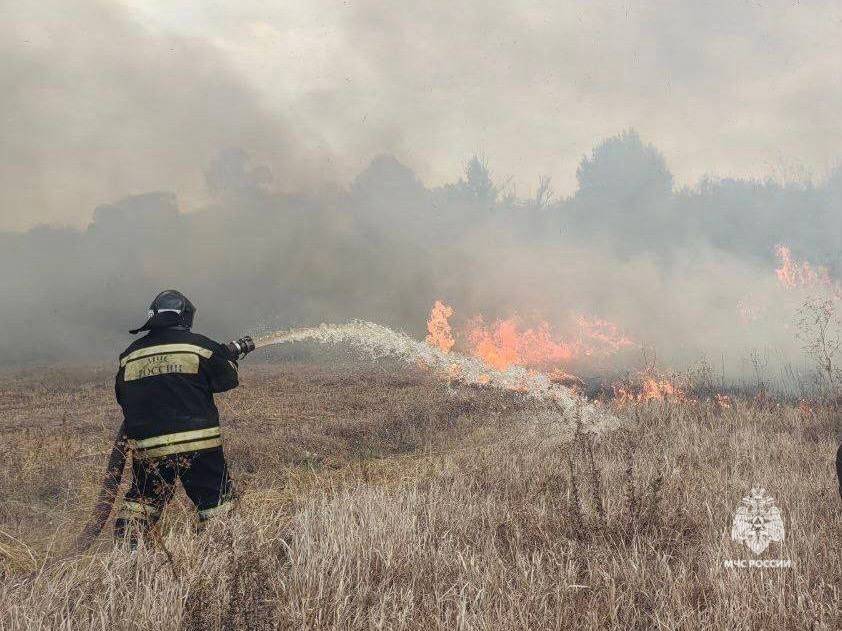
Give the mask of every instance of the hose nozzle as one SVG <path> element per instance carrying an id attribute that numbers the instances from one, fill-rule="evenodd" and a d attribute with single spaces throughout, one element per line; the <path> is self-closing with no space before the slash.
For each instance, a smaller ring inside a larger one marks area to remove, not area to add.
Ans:
<path id="1" fill-rule="evenodd" d="M 253 340 L 250 336 L 246 336 L 237 340 L 231 342 L 226 346 L 232 354 L 236 356 L 237 359 L 242 359 L 249 353 L 255 349 L 255 344 Z"/>

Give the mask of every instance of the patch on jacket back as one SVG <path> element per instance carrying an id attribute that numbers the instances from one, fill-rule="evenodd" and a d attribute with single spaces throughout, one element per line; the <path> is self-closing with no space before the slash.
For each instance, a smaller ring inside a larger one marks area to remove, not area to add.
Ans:
<path id="1" fill-rule="evenodd" d="M 148 377 L 174 373 L 193 374 L 198 374 L 200 358 L 197 354 L 189 353 L 170 353 L 168 354 L 158 354 L 145 357 L 128 362 L 125 367 L 124 378 L 125 382 L 141 379 Z"/>
<path id="2" fill-rule="evenodd" d="M 155 355 L 179 353 L 193 353 L 202 357 L 209 358 L 213 355 L 213 351 L 197 345 L 185 343 L 170 343 L 153 346 L 144 347 L 134 351 L 123 357 L 120 361 L 120 366 L 126 366 L 128 363 L 137 359 Z"/>

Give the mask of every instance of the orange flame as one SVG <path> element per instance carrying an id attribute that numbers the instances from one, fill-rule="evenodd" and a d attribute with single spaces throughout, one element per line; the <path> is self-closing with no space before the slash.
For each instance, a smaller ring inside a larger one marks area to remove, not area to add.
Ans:
<path id="1" fill-rule="evenodd" d="M 667 379 L 658 379 L 651 377 L 645 377 L 641 394 L 643 401 L 671 399 L 681 401 L 686 400 L 686 395 L 680 387 Z"/>
<path id="2" fill-rule="evenodd" d="M 781 265 L 774 270 L 780 284 L 788 289 L 799 287 L 811 288 L 820 287 L 828 288 L 839 294 L 840 289 L 837 283 L 833 281 L 827 268 L 820 266 L 813 266 L 806 260 L 800 262 L 793 258 L 790 248 L 780 244 L 774 249 Z"/>
<path id="3" fill-rule="evenodd" d="M 453 314 L 453 308 L 439 300 L 437 300 L 431 310 L 427 326 L 429 334 L 426 338 L 426 342 L 431 346 L 437 348 L 446 353 L 450 351 L 455 344 L 451 327 L 448 320 Z"/>
<path id="4" fill-rule="evenodd" d="M 616 325 L 608 321 L 579 315 L 575 318 L 576 334 L 565 340 L 554 335 L 547 321 L 541 321 L 534 326 L 525 326 L 519 317 L 497 320 L 488 326 L 480 315 L 469 320 L 465 331 L 458 338 L 466 345 L 469 353 L 482 360 L 490 367 L 503 371 L 511 366 L 519 366 L 557 369 L 559 378 L 565 374 L 558 366 L 581 357 L 606 356 L 636 344 L 622 333 Z M 438 299 L 431 310 L 427 326 L 429 334 L 426 339 L 427 344 L 448 353 L 455 346 L 456 338 L 449 321 L 454 312 L 453 308 Z M 568 375 L 571 385 L 577 378 Z"/>
<path id="5" fill-rule="evenodd" d="M 642 403 L 653 401 L 668 401 L 684 402 L 688 401 L 688 396 L 682 388 L 666 378 L 643 374 L 640 388 L 627 384 L 614 384 L 614 399 L 621 404 Z"/>
<path id="6" fill-rule="evenodd" d="M 469 321 L 467 338 L 471 348 L 471 353 L 497 369 L 505 369 L 512 365 L 544 367 L 557 366 L 582 357 L 607 356 L 636 344 L 631 339 L 622 334 L 617 326 L 605 320 L 588 318 L 581 316 L 576 317 L 577 331 L 573 339 L 562 339 L 554 336 L 548 323 L 543 320 L 533 327 L 524 327 L 520 319 L 516 317 L 496 321 L 491 325 L 486 325 L 480 315 Z"/>
<path id="7" fill-rule="evenodd" d="M 542 322 L 535 328 L 521 329 L 517 317 L 498 321 L 489 327 L 485 326 L 480 315 L 469 322 L 468 340 L 471 345 L 473 355 L 480 358 L 487 364 L 497 369 L 503 370 L 513 365 L 530 366 L 557 363 L 568 361 L 575 357 L 576 353 L 574 347 L 566 343 L 553 340 L 548 323 Z"/>
<path id="8" fill-rule="evenodd" d="M 550 381 L 553 383 L 559 384 L 578 392 L 584 391 L 584 382 L 578 377 L 568 373 L 560 369 L 554 369 L 549 376 Z"/>

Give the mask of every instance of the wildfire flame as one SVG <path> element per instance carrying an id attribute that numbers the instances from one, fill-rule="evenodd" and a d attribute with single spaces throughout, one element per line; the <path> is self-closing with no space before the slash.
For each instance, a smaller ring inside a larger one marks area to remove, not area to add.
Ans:
<path id="1" fill-rule="evenodd" d="M 512 366 L 533 367 L 558 370 L 560 375 L 566 374 L 558 367 L 580 357 L 607 356 L 636 344 L 622 333 L 616 325 L 608 321 L 579 315 L 575 319 L 576 330 L 574 335 L 564 338 L 557 336 L 546 321 L 539 322 L 533 326 L 526 325 L 522 319 L 516 316 L 486 324 L 482 316 L 476 316 L 468 321 L 466 328 L 458 337 L 467 347 L 471 355 L 480 359 L 488 366 L 502 371 Z M 437 299 L 431 310 L 427 326 L 429 333 L 426 339 L 428 344 L 448 353 L 455 346 L 456 338 L 449 321 L 455 310 L 442 301 Z"/>
<path id="2" fill-rule="evenodd" d="M 644 374 L 639 389 L 627 384 L 614 384 L 614 398 L 619 404 L 644 403 L 652 401 L 668 401 L 684 402 L 688 401 L 688 396 L 680 386 L 667 378 Z"/>
<path id="3" fill-rule="evenodd" d="M 553 340 L 548 323 L 543 322 L 534 328 L 522 329 L 518 319 L 514 318 L 497 321 L 492 326 L 485 326 L 481 315 L 469 321 L 468 340 L 471 346 L 471 354 L 480 358 L 488 365 L 503 370 L 512 365 L 535 366 L 568 362 L 577 355 L 573 346 L 562 341 Z"/>
<path id="4" fill-rule="evenodd" d="M 578 377 L 559 369 L 554 369 L 549 376 L 551 382 L 556 383 L 569 388 L 574 391 L 581 392 L 584 388 L 584 382 Z"/>
<path id="5" fill-rule="evenodd" d="M 840 287 L 831 277 L 828 269 L 822 266 L 814 266 L 805 260 L 800 262 L 793 257 L 789 247 L 780 244 L 774 249 L 781 265 L 774 270 L 780 284 L 787 289 L 791 289 L 799 287 L 808 288 L 814 288 L 821 287 L 832 290 L 836 294 L 840 294 Z"/>
<path id="6" fill-rule="evenodd" d="M 794 257 L 790 248 L 784 244 L 779 244 L 773 249 L 778 260 L 778 266 L 774 268 L 779 287 L 787 292 L 803 291 L 818 292 L 834 299 L 842 299 L 842 284 L 832 276 L 827 267 L 815 265 L 806 260 L 799 260 Z M 775 306 L 775 302 L 780 298 L 758 293 L 749 293 L 739 300 L 736 306 L 736 313 L 739 320 L 744 326 L 766 318 Z"/>
<path id="7" fill-rule="evenodd" d="M 612 323 L 602 319 L 590 319 L 580 315 L 576 319 L 576 333 L 567 339 L 556 336 L 547 322 L 543 321 L 532 327 L 526 327 L 518 317 L 499 320 L 487 326 L 480 315 L 469 321 L 467 337 L 472 354 L 499 370 L 514 365 L 547 368 L 560 366 L 581 357 L 607 356 L 629 347 L 635 346 L 635 342 L 621 333 L 618 327 Z"/>
<path id="8" fill-rule="evenodd" d="M 670 399 L 684 401 L 687 397 L 683 389 L 674 383 L 666 379 L 656 379 L 652 377 L 645 377 L 641 396 L 643 401 Z"/>

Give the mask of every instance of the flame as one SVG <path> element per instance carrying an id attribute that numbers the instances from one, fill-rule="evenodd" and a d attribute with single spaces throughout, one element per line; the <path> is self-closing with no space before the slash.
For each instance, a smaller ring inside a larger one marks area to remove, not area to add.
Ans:
<path id="1" fill-rule="evenodd" d="M 551 382 L 576 390 L 584 390 L 584 384 L 579 378 L 562 370 L 561 366 L 581 357 L 608 356 L 625 348 L 637 345 L 630 338 L 624 335 L 616 325 L 606 320 L 579 315 L 574 318 L 575 334 L 565 338 L 557 336 L 545 320 L 529 327 L 517 316 L 487 324 L 479 314 L 468 321 L 465 329 L 455 334 L 449 321 L 454 313 L 453 308 L 442 301 L 437 299 L 432 307 L 427 324 L 429 334 L 426 338 L 427 344 L 446 353 L 452 350 L 458 341 L 472 356 L 482 360 L 489 368 L 504 371 L 513 366 L 529 368 L 528 375 L 536 375 L 535 368 L 546 371 Z M 460 379 L 459 371 L 454 366 L 448 372 L 449 379 Z"/>
<path id="2" fill-rule="evenodd" d="M 564 339 L 554 335 L 549 324 L 545 320 L 532 327 L 525 327 L 520 318 L 516 317 L 496 321 L 490 325 L 486 325 L 482 317 L 478 316 L 469 321 L 467 336 L 471 354 L 497 369 L 505 369 L 513 365 L 549 368 L 563 365 L 582 357 L 610 355 L 635 344 L 631 339 L 622 334 L 617 326 L 605 320 L 588 318 L 580 315 L 576 317 L 577 331 L 573 339 Z"/>
<path id="3" fill-rule="evenodd" d="M 821 287 L 832 290 L 836 294 L 840 293 L 839 284 L 832 279 L 827 268 L 822 266 L 814 266 L 805 260 L 800 262 L 793 258 L 790 248 L 779 243 L 775 248 L 775 252 L 780 262 L 780 266 L 776 268 L 775 272 L 779 282 L 784 288 L 791 289 L 799 287 L 808 288 L 814 288 Z"/>
<path id="4" fill-rule="evenodd" d="M 446 353 L 450 351 L 455 344 L 451 327 L 448 320 L 453 314 L 453 308 L 440 300 L 437 300 L 431 310 L 427 325 L 429 334 L 426 338 L 426 342 L 431 346 L 437 348 Z"/>
<path id="5" fill-rule="evenodd" d="M 531 366 L 554 364 L 568 361 L 576 357 L 576 349 L 570 344 L 553 339 L 547 322 L 540 323 L 537 327 L 522 329 L 519 320 L 515 318 L 496 321 L 492 326 L 486 326 L 480 315 L 469 322 L 468 339 L 473 355 L 482 359 L 486 364 L 502 371 L 512 365 Z"/>
<path id="6" fill-rule="evenodd" d="M 644 378 L 641 396 L 643 401 L 660 400 L 670 399 L 684 402 L 687 398 L 685 393 L 679 386 L 667 379 L 658 379 L 648 376 Z"/>
<path id="7" fill-rule="evenodd" d="M 799 260 L 794 257 L 790 248 L 782 244 L 777 244 L 774 249 L 779 265 L 773 269 L 780 288 L 789 292 L 803 291 L 816 292 L 837 300 L 842 299 L 842 283 L 832 276 L 828 268 L 820 265 L 815 265 L 806 260 Z M 753 292 L 746 295 L 736 303 L 736 314 L 741 324 L 749 325 L 769 316 L 780 297 Z"/>
<path id="8" fill-rule="evenodd" d="M 780 261 L 780 267 L 775 269 L 776 276 L 781 284 L 785 287 L 791 288 L 797 285 L 796 276 L 797 278 L 797 267 L 792 258 L 790 249 L 782 244 L 778 244 L 775 248 L 776 255 Z"/>
<path id="9" fill-rule="evenodd" d="M 667 401 L 686 402 L 690 399 L 681 387 L 669 379 L 649 374 L 642 374 L 640 386 L 636 388 L 629 384 L 614 384 L 614 399 L 621 404 L 638 403 L 644 403 L 652 401 Z"/>
<path id="10" fill-rule="evenodd" d="M 554 369 L 549 376 L 551 382 L 559 384 L 578 392 L 584 391 L 584 382 L 578 377 L 559 369 Z"/>

